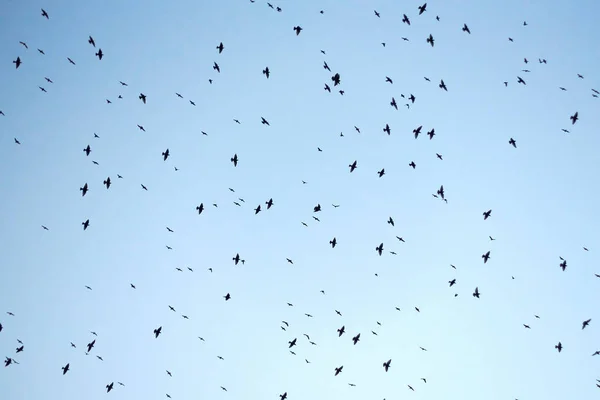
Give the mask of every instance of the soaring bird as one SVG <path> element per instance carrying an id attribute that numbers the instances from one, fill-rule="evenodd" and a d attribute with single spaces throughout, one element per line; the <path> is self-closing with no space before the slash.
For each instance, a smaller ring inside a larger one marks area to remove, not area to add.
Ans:
<path id="1" fill-rule="evenodd" d="M 571 116 L 570 117 L 571 120 L 573 125 L 576 123 L 579 118 L 578 116 L 578 112 L 575 112 L 575 114 Z"/>
<path id="2" fill-rule="evenodd" d="M 298 34 L 299 36 L 300 32 L 304 29 L 299 26 L 295 26 L 293 29 L 296 33 L 297 36 Z"/>
<path id="3" fill-rule="evenodd" d="M 391 359 L 387 360 L 389 361 L 383 363 L 383 366 L 385 370 L 386 373 L 390 367 L 391 363 Z"/>
<path id="4" fill-rule="evenodd" d="M 224 46 L 222 42 L 215 48 L 218 50 L 219 54 L 222 53 L 223 49 L 224 51 Z"/>

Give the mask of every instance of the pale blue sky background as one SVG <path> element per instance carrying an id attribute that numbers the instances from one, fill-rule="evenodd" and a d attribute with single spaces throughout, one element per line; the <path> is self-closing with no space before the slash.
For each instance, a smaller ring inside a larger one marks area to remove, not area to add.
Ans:
<path id="1" fill-rule="evenodd" d="M 600 6 L 596 1 L 429 1 L 426 13 L 418 17 L 417 1 L 274 1 L 284 12 L 272 11 L 264 1 L 16 1 L 0 2 L 0 111 L 0 240 L 3 260 L 0 270 L 0 357 L 13 356 L 20 364 L 0 369 L 2 399 L 104 399 L 106 384 L 115 381 L 114 399 L 211 398 L 275 399 L 287 390 L 289 399 L 588 399 L 598 395 L 599 357 L 600 294 L 597 197 L 600 100 L 592 97 L 592 88 L 600 90 L 597 18 Z M 340 72 L 344 96 L 322 90 L 335 72 Z M 99 62 L 86 39 L 91 34 L 106 56 Z M 84 355 L 84 346 L 93 339 L 90 330 L 99 334 L 91 356 Z M 443 183 L 449 204 L 431 196 Z M 409 111 L 400 94 L 417 96 Z M 287 342 L 297 337 L 296 357 L 288 352 Z M 320 223 L 312 219 L 315 204 L 321 203 Z M 380 258 L 373 249 L 383 241 L 386 253 Z M 23 353 L 14 355 L 18 338 L 26 345 Z M 577 110 L 581 120 L 573 127 L 568 118 Z M 411 131 L 423 124 L 423 134 L 415 141 Z M 566 272 L 559 270 L 560 255 L 569 261 Z M 480 255 L 490 250 L 492 259 L 484 266 Z M 82 198 L 79 189 L 87 181 L 91 190 Z M 108 175 L 114 184 L 108 191 L 101 184 Z M 431 32 L 436 40 L 434 49 L 424 41 Z M 381 364 L 391 357 L 391 370 L 385 374 Z M 347 166 L 356 159 L 359 168 L 350 175 Z M 160 154 L 168 147 L 172 156 L 164 163 Z M 400 103 L 398 112 L 389 105 L 392 95 Z M 160 325 L 164 333 L 156 340 L 151 332 Z M 12 62 L 19 55 L 24 64 L 16 71 Z M 199 217 L 194 208 L 202 202 L 207 209 Z M 437 134 L 431 142 L 424 134 L 433 127 Z M 404 12 L 411 18 L 412 26 L 400 23 Z M 351 337 L 360 332 L 362 341 L 353 347 Z M 477 285 L 482 295 L 478 301 L 470 295 Z M 335 330 L 344 325 L 348 332 L 339 339 Z M 236 152 L 240 161 L 236 169 L 229 160 Z M 491 218 L 483 222 L 482 211 L 493 209 Z M 264 203 L 271 197 L 276 204 L 267 212 Z M 233 266 L 236 252 L 247 262 Z M 41 6 L 51 15 L 49 21 L 39 15 Z M 268 80 L 260 73 L 267 65 L 272 73 Z M 559 340 L 565 347 L 560 355 L 553 347 Z M 580 324 L 587 318 L 594 319 L 585 331 Z M 141 91 L 148 96 L 146 106 L 137 97 Z M 90 218 L 90 228 L 84 232 L 80 223 Z M 291 29 L 298 24 L 304 29 L 298 37 Z M 81 150 L 89 144 L 93 150 L 88 158 Z M 328 243 L 335 236 L 339 245 L 333 250 Z M 333 369 L 342 365 L 343 372 L 334 378 Z M 436 87 L 443 78 L 449 92 Z M 517 75 L 526 80 L 527 86 L 516 84 Z M 319 345 L 311 347 L 303 332 Z M 381 131 L 388 122 L 392 136 Z M 465 22 L 473 34 L 460 31 Z M 61 376 L 67 362 L 72 371 Z M 214 48 L 224 42 L 222 55 Z M 508 146 L 512 136 L 519 148 Z M 326 60 L 333 72 L 321 68 Z"/>

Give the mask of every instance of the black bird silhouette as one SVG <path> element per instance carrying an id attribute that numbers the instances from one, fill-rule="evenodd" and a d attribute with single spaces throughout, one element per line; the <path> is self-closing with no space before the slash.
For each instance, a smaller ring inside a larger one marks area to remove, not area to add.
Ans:
<path id="1" fill-rule="evenodd" d="M 215 48 L 219 51 L 219 54 L 222 53 L 223 49 L 224 51 L 224 46 L 222 42 Z"/>
<path id="2" fill-rule="evenodd" d="M 295 26 L 293 29 L 296 33 L 297 36 L 298 34 L 299 36 L 300 32 L 304 29 L 299 26 Z"/>
<path id="3" fill-rule="evenodd" d="M 87 344 L 87 351 L 89 354 L 93 348 L 95 344 L 96 340 L 94 339 L 93 341 Z"/>
<path id="4" fill-rule="evenodd" d="M 88 191 L 88 185 L 86 182 L 83 187 L 80 187 L 80 191 L 82 192 L 82 197 L 85 196 Z"/>
<path id="5" fill-rule="evenodd" d="M 478 287 L 476 287 L 475 290 L 472 295 L 474 296 L 472 297 L 480 298 L 480 293 L 478 289 Z"/>
<path id="6" fill-rule="evenodd" d="M 231 159 L 230 161 L 233 163 L 234 167 L 236 167 L 238 162 L 238 158 L 237 154 L 234 154 L 234 155 Z"/>
<path id="7" fill-rule="evenodd" d="M 273 205 L 274 203 L 272 198 L 271 198 L 266 202 L 264 203 L 267 205 L 267 209 L 270 209 Z"/>
<path id="8" fill-rule="evenodd" d="M 73 60 L 68 57 L 67 58 L 67 59 L 69 62 L 70 63 L 73 65 L 77 65 L 76 64 Z"/>
<path id="9" fill-rule="evenodd" d="M 388 221 L 386 222 L 389 224 L 393 226 L 394 226 L 394 221 L 392 217 L 389 217 Z"/>
<path id="10" fill-rule="evenodd" d="M 334 87 L 335 86 L 339 85 L 341 81 L 340 82 L 340 77 L 339 73 L 337 73 L 331 77 L 331 79 L 334 83 Z"/>
<path id="11" fill-rule="evenodd" d="M 295 337 L 293 340 L 288 342 L 289 343 L 289 347 L 287 348 L 291 348 L 296 345 L 297 340 Z"/>
<path id="12" fill-rule="evenodd" d="M 397 111 L 398 109 L 397 104 L 394 97 L 392 97 L 392 102 L 391 100 L 390 105 L 396 109 Z"/>
<path id="13" fill-rule="evenodd" d="M 341 367 L 336 367 L 335 370 L 335 375 L 333 376 L 337 376 L 340 372 L 341 373 L 343 369 L 343 366 L 339 366 Z"/>
<path id="14" fill-rule="evenodd" d="M 139 93 L 141 94 L 137 97 L 141 100 L 142 100 L 143 103 L 146 104 L 146 95 L 142 93 Z"/>
<path id="15" fill-rule="evenodd" d="M 378 13 L 375 9 L 374 11 L 374 13 L 379 19 L 380 17 L 379 11 Z"/>
<path id="16" fill-rule="evenodd" d="M 591 321 L 591 319 L 586 319 L 588 320 L 583 321 L 582 326 L 582 330 L 586 328 L 589 325 Z"/>
<path id="17" fill-rule="evenodd" d="M 411 161 L 411 163 L 409 163 L 409 166 L 413 168 L 414 170 L 416 167 L 416 163 L 415 165 L 414 161 Z"/>
<path id="18" fill-rule="evenodd" d="M 382 243 L 378 246 L 377 246 L 375 250 L 376 250 L 381 257 L 383 250 L 383 243 Z"/>
<path id="19" fill-rule="evenodd" d="M 490 257 L 490 251 L 487 251 L 486 253 L 481 256 L 483 258 L 484 262 L 484 264 L 485 262 L 486 264 Z"/>
<path id="20" fill-rule="evenodd" d="M 113 388 L 114 384 L 112 381 L 110 384 L 106 385 L 107 393 L 111 391 Z"/>
<path id="21" fill-rule="evenodd" d="M 351 174 L 357 167 L 357 162 L 356 160 L 351 164 L 349 165 L 350 171 Z"/>
<path id="22" fill-rule="evenodd" d="M 224 296 L 222 296 L 226 299 L 224 300 L 227 301 L 231 299 L 231 295 L 228 293 Z"/>
<path id="23" fill-rule="evenodd" d="M 102 49 L 98 49 L 100 50 L 94 54 L 100 59 L 98 60 L 102 60 L 104 53 L 103 55 Z"/>
<path id="24" fill-rule="evenodd" d="M 449 287 L 451 287 L 456 284 L 456 279 L 451 279 L 453 280 L 449 281 Z"/>
<path id="25" fill-rule="evenodd" d="M 329 242 L 331 244 L 332 248 L 336 248 L 335 247 L 337 243 L 337 241 L 335 237 Z"/>
<path id="26" fill-rule="evenodd" d="M 162 326 L 159 327 L 153 330 L 153 332 L 155 336 L 155 338 L 159 338 L 157 337 L 161 334 L 162 330 Z"/>
<path id="27" fill-rule="evenodd" d="M 443 185 L 442 184 L 439 190 L 438 188 L 437 194 L 443 199 L 445 199 L 445 194 Z"/>
<path id="28" fill-rule="evenodd" d="M 83 230 L 86 230 L 89 226 L 89 219 L 88 219 L 84 222 L 82 222 L 83 228 Z"/>
<path id="29" fill-rule="evenodd" d="M 145 185 L 141 184 L 142 189 L 146 191 L 148 191 L 147 187 Z"/>
<path id="30" fill-rule="evenodd" d="M 163 153 L 162 151 L 163 160 L 166 161 L 170 154 L 168 147 Z"/>
<path id="31" fill-rule="evenodd" d="M 431 141 L 435 135 L 435 129 L 431 129 L 428 133 L 427 131 L 427 134 L 429 137 Z"/>
<path id="32" fill-rule="evenodd" d="M 110 177 L 107 177 L 107 179 L 103 181 L 103 184 L 107 187 L 105 188 L 109 189 L 111 184 L 111 180 Z"/>
<path id="33" fill-rule="evenodd" d="M 387 360 L 389 361 L 383 363 L 383 366 L 385 370 L 385 372 L 387 372 L 391 365 L 391 359 Z"/>
<path id="34" fill-rule="evenodd" d="M 559 353 L 561 352 L 563 347 L 561 343 L 562 342 L 558 342 L 557 346 L 556 344 L 555 347 L 557 349 Z"/>
<path id="35" fill-rule="evenodd" d="M 407 24 L 410 25 L 410 20 L 406 14 L 403 14 L 403 17 L 402 22 Z"/>
<path id="36" fill-rule="evenodd" d="M 468 33 L 469 34 L 471 33 L 470 30 L 466 24 L 464 24 L 462 30 L 463 31 Z"/>
<path id="37" fill-rule="evenodd" d="M 426 11 L 427 3 L 424 3 L 424 4 L 418 7 L 419 11 L 419 15 L 424 14 L 422 13 Z"/>
<path id="38" fill-rule="evenodd" d="M 266 67 L 262 72 L 266 77 L 268 79 L 270 75 L 270 71 L 268 67 Z"/>
<path id="39" fill-rule="evenodd" d="M 491 209 L 489 210 L 484 212 L 483 214 L 484 220 L 487 220 L 491 215 L 492 210 Z"/>
<path id="40" fill-rule="evenodd" d="M 576 123 L 579 118 L 578 116 L 578 112 L 575 112 L 575 114 L 571 116 L 570 117 L 571 120 L 573 125 Z"/>
<path id="41" fill-rule="evenodd" d="M 220 69 L 219 65 L 215 62 L 214 61 L 213 68 L 213 69 L 217 71 L 219 73 L 220 73 Z"/>
<path id="42" fill-rule="evenodd" d="M 443 80 L 444 79 L 442 79 L 439 85 L 440 88 L 446 91 L 448 91 L 446 86 Z"/>
<path id="43" fill-rule="evenodd" d="M 385 173 L 385 169 L 380 169 L 382 170 L 378 171 L 378 175 L 380 179 Z"/>
<path id="44" fill-rule="evenodd" d="M 392 79 L 386 76 L 386 77 L 385 81 L 391 83 L 389 84 L 393 84 L 393 83 Z"/>
<path id="45" fill-rule="evenodd" d="M 203 212 L 204 208 L 204 206 L 202 202 L 200 205 L 196 207 L 196 209 L 198 212 L 198 214 L 201 214 Z"/>
<path id="46" fill-rule="evenodd" d="M 526 85 L 526 83 L 521 77 L 517 76 L 518 81 L 517 82 L 522 84 L 525 85 Z"/>
<path id="47" fill-rule="evenodd" d="M 420 126 L 415 129 L 413 129 L 413 133 L 415 137 L 416 140 L 422 129 L 422 126 Z"/>
<path id="48" fill-rule="evenodd" d="M 90 36 L 89 35 L 88 42 L 88 43 L 92 45 L 94 47 L 96 47 L 94 39 Z"/>
<path id="49" fill-rule="evenodd" d="M 63 368 L 62 366 L 63 374 L 64 375 L 69 371 L 70 365 L 68 362 Z"/>
<path id="50" fill-rule="evenodd" d="M 259 213 L 261 210 L 261 206 L 260 204 L 253 210 L 255 211 L 255 215 Z"/>
<path id="51" fill-rule="evenodd" d="M 432 46 L 430 47 L 434 47 L 434 39 L 432 35 L 433 34 L 430 34 L 426 41 Z"/>
<path id="52" fill-rule="evenodd" d="M 47 12 L 43 9 L 41 9 L 41 15 L 47 19 L 49 19 L 49 16 Z"/>
<path id="53" fill-rule="evenodd" d="M 383 127 L 383 131 L 389 135 L 391 134 L 391 130 L 388 124 L 387 123 L 384 129 Z"/>
<path id="54" fill-rule="evenodd" d="M 324 62 L 323 68 L 331 72 L 331 70 L 326 62 Z"/>
<path id="55" fill-rule="evenodd" d="M 512 138 L 510 138 L 509 143 L 511 145 L 515 148 L 517 148 L 516 143 L 516 141 Z"/>

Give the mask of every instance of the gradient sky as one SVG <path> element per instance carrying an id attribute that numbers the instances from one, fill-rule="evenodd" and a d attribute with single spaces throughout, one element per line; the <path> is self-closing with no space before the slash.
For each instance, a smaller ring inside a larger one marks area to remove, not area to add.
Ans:
<path id="1" fill-rule="evenodd" d="M 2 254 L 0 273 L 0 357 L 14 357 L 20 364 L 0 368 L 2 399 L 166 399 L 275 399 L 286 391 L 289 399 L 516 399 L 589 399 L 599 395 L 600 357 L 590 357 L 600 346 L 600 279 L 597 199 L 600 102 L 591 89 L 600 89 L 597 17 L 600 11 L 598 1 L 429 1 L 425 14 L 418 16 L 419 1 L 273 1 L 283 12 L 274 11 L 263 1 L 11 1 L 0 2 L 0 117 L 0 239 Z M 329 94 L 323 88 L 336 71 L 342 84 Z M 90 331 L 98 333 L 96 346 L 87 357 L 83 347 L 94 338 Z M 444 184 L 447 203 L 430 195 Z M 424 132 L 416 141 L 411 131 L 421 124 Z M 232 260 L 237 252 L 246 262 L 235 267 Z M 409 110 L 404 105 L 410 93 L 417 97 Z M 107 396 L 104 386 L 114 380 L 116 389 Z M 381 363 L 392 358 L 392 368 L 385 374 Z M 15 356 L 18 338 L 24 343 L 25 351 Z M 436 40 L 434 49 L 424 41 L 431 32 Z M 559 269 L 560 255 L 568 261 L 566 272 Z M 385 252 L 380 258 L 374 248 L 383 241 Z M 579 111 L 580 120 L 573 126 L 568 117 Z M 298 337 L 293 356 L 286 343 Z M 86 182 L 91 190 L 83 198 L 79 189 Z M 110 175 L 113 184 L 108 191 L 101 183 Z M 362 340 L 354 347 L 350 338 L 359 332 Z M 350 175 L 348 165 L 356 159 L 359 167 Z M 480 256 L 489 250 L 492 258 L 485 265 Z M 160 325 L 164 332 L 156 340 L 152 331 Z M 403 12 L 411 18 L 411 27 L 401 22 Z M 17 71 L 12 61 L 19 55 L 23 63 Z M 160 154 L 168 148 L 172 157 L 164 162 Z M 347 333 L 339 339 L 336 330 L 344 324 Z M 105 54 L 100 62 L 94 55 L 99 46 Z M 236 169 L 229 160 L 236 153 L 240 160 Z M 431 140 L 424 134 L 433 127 L 437 135 Z M 304 29 L 298 37 L 291 28 L 298 24 Z M 202 202 L 206 209 L 200 216 L 194 209 Z M 583 331 L 580 324 L 590 317 L 593 322 Z M 553 348 L 560 340 L 565 348 L 560 354 Z M 390 137 L 381 131 L 386 123 L 392 128 Z M 86 42 L 89 34 L 96 40 L 96 49 Z M 88 218 L 91 226 L 84 232 L 80 224 Z M 343 372 L 334 378 L 334 368 L 342 365 Z M 400 110 L 388 105 L 394 96 Z M 442 78 L 449 92 L 437 87 Z M 467 22 L 471 36 L 460 30 Z M 494 210 L 485 222 L 481 213 Z M 470 295 L 477 286 L 482 298 Z M 260 72 L 269 66 L 269 80 Z M 276 205 L 265 210 L 269 197 Z M 72 371 L 61 375 L 66 362 Z M 89 158 L 81 150 L 90 144 Z M 147 105 L 137 98 L 146 93 Z"/>

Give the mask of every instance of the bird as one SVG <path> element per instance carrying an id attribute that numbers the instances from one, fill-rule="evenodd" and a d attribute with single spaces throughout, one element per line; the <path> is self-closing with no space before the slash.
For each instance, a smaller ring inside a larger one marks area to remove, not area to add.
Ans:
<path id="1" fill-rule="evenodd" d="M 465 33 L 471 34 L 470 30 L 466 24 L 464 24 L 462 28 L 462 31 L 467 32 Z"/>
<path id="2" fill-rule="evenodd" d="M 426 11 L 427 3 L 424 3 L 424 4 L 418 7 L 419 11 L 419 15 L 423 14 Z"/>
<path id="3" fill-rule="evenodd" d="M 357 162 L 356 160 L 351 164 L 349 165 L 350 171 L 351 174 L 357 167 Z"/>
<path id="4" fill-rule="evenodd" d="M 140 93 L 138 97 L 145 105 L 147 101 L 147 98 L 145 94 L 141 93 Z"/>
<path id="5" fill-rule="evenodd" d="M 439 85 L 440 88 L 446 91 L 448 91 L 445 82 L 444 84 L 444 80 L 442 79 Z"/>
<path id="6" fill-rule="evenodd" d="M 234 167 L 237 167 L 238 162 L 238 158 L 237 154 L 234 154 L 234 155 L 231 159 L 230 161 L 233 163 Z"/>
<path id="7" fill-rule="evenodd" d="M 410 26 L 411 25 L 409 17 L 405 14 L 403 14 L 402 22 L 405 23 Z"/>
<path id="8" fill-rule="evenodd" d="M 512 138 L 510 138 L 509 143 L 511 145 L 515 148 L 517 148 L 516 143 L 516 141 Z"/>
<path id="9" fill-rule="evenodd" d="M 104 53 L 103 55 L 102 49 L 98 49 L 100 50 L 94 54 L 98 57 L 99 60 L 102 60 Z"/>
<path id="10" fill-rule="evenodd" d="M 111 184 L 111 180 L 110 177 L 107 177 L 107 179 L 103 181 L 103 184 L 107 187 L 105 188 L 109 189 Z"/>
<path id="11" fill-rule="evenodd" d="M 303 28 L 299 26 L 296 26 L 292 29 L 295 31 L 297 36 L 298 36 L 303 29 Z"/>
<path id="12" fill-rule="evenodd" d="M 224 296 L 223 296 L 225 299 L 227 301 L 231 299 L 231 295 L 228 293 Z"/>
<path id="13" fill-rule="evenodd" d="M 337 239 L 334 237 L 333 239 L 329 241 L 330 244 L 332 248 L 336 248 L 335 247 L 337 244 Z"/>
<path id="14" fill-rule="evenodd" d="M 490 251 L 487 251 L 486 253 L 481 256 L 483 258 L 484 262 L 484 264 L 485 262 L 486 264 L 490 257 Z"/>
<path id="15" fill-rule="evenodd" d="M 389 359 L 389 360 L 383 363 L 383 365 L 385 372 L 388 372 L 388 370 L 390 367 L 391 363 L 391 359 Z"/>
<path id="16" fill-rule="evenodd" d="M 106 385 L 107 393 L 111 391 L 113 388 L 114 384 L 112 381 L 110 384 Z"/>
<path id="17" fill-rule="evenodd" d="M 18 69 L 22 63 L 21 59 L 19 58 L 21 57 L 18 57 L 12 62 L 16 65 L 16 69 Z"/>
<path id="18" fill-rule="evenodd" d="M 561 343 L 562 342 L 558 342 L 557 346 L 556 344 L 555 347 L 557 349 L 559 353 L 561 352 L 563 347 Z"/>
<path id="19" fill-rule="evenodd" d="M 63 368 L 62 366 L 63 374 L 64 375 L 68 372 L 70 368 L 70 364 L 68 362 Z"/>
<path id="20" fill-rule="evenodd" d="M 476 287 L 473 294 L 472 293 L 473 297 L 480 298 L 480 293 L 478 289 L 478 287 Z"/>
<path id="21" fill-rule="evenodd" d="M 336 367 L 335 369 L 335 373 L 334 377 L 335 376 L 339 375 L 342 371 L 343 369 L 343 365 L 339 367 Z"/>
<path id="22" fill-rule="evenodd" d="M 224 46 L 222 42 L 220 42 L 220 43 L 216 48 L 218 51 L 220 55 L 224 49 Z"/>
<path id="23" fill-rule="evenodd" d="M 434 47 L 434 39 L 432 35 L 433 34 L 430 34 L 426 41 L 428 43 L 432 46 L 430 47 Z"/>
<path id="24" fill-rule="evenodd" d="M 264 125 L 270 126 L 270 123 L 263 117 L 261 117 L 261 123 Z"/>
<path id="25" fill-rule="evenodd" d="M 570 116 L 570 118 L 572 122 L 573 125 L 577 122 L 579 118 L 578 116 L 578 112 L 575 112 L 574 115 Z"/>
<path id="26" fill-rule="evenodd" d="M 163 153 L 162 151 L 163 160 L 166 161 L 170 154 L 168 147 Z"/>
<path id="27" fill-rule="evenodd" d="M 586 328 L 589 325 L 591 321 L 591 319 L 586 319 L 588 320 L 583 321 L 582 326 L 582 330 Z"/>
<path id="28" fill-rule="evenodd" d="M 49 16 L 47 12 L 43 9 L 41 9 L 41 15 L 47 19 L 49 19 Z"/>
<path id="29" fill-rule="evenodd" d="M 268 67 L 266 67 L 262 72 L 266 77 L 268 79 L 270 75 L 270 71 Z"/>
<path id="30" fill-rule="evenodd" d="M 83 228 L 83 230 L 85 230 L 89 227 L 90 223 L 88 218 L 86 221 L 82 222 Z"/>
<path id="31" fill-rule="evenodd" d="M 75 65 L 77 64 L 70 58 L 68 56 L 67 59 L 68 60 L 70 64 Z"/>
<path id="32" fill-rule="evenodd" d="M 155 336 L 155 338 L 159 338 L 158 337 L 162 332 L 162 326 L 159 327 L 153 330 L 153 332 Z"/>
<path id="33" fill-rule="evenodd" d="M 484 221 L 485 220 L 487 220 L 490 216 L 492 211 L 490 208 L 490 210 L 483 212 Z"/>
<path id="34" fill-rule="evenodd" d="M 86 195 L 88 191 L 89 190 L 88 185 L 86 182 L 83 186 L 84 187 L 80 187 L 80 191 L 82 192 L 82 197 Z"/>
<path id="35" fill-rule="evenodd" d="M 96 45 L 94 40 L 91 35 L 90 37 L 89 35 L 88 39 L 88 43 L 92 45 L 94 47 L 96 47 Z"/>

